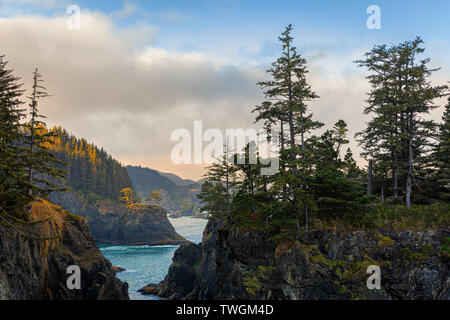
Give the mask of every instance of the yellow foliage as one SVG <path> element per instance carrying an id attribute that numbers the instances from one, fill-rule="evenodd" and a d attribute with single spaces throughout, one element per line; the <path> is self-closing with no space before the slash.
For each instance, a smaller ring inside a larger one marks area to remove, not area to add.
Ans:
<path id="1" fill-rule="evenodd" d="M 125 188 L 120 191 L 120 193 L 124 195 L 123 196 L 119 198 L 119 201 L 125 202 L 127 206 L 128 207 L 132 207 L 135 203 L 135 201 L 134 192 L 132 188 Z"/>

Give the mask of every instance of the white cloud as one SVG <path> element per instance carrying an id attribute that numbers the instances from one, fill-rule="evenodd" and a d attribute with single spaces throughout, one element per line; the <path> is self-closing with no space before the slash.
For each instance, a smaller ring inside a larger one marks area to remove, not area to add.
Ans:
<path id="1" fill-rule="evenodd" d="M 48 116 L 49 124 L 61 125 L 78 136 L 82 136 L 102 147 L 125 164 L 139 164 L 196 178 L 202 174 L 201 166 L 176 166 L 170 163 L 170 151 L 174 144 L 170 140 L 171 131 L 180 127 L 192 129 L 194 120 L 203 120 L 205 128 L 247 128 L 253 125 L 252 108 L 263 100 L 261 92 L 255 83 L 268 77 L 262 68 L 253 66 L 245 67 L 242 61 L 234 65 L 230 57 L 196 52 L 178 53 L 143 45 L 157 41 L 158 31 L 157 26 L 139 25 L 120 30 L 114 26 L 111 15 L 82 11 L 82 30 L 67 30 L 65 17 L 16 16 L 9 18 L 0 18 L 0 38 L 2 42 L 2 53 L 10 61 L 10 65 L 29 87 L 33 68 L 39 67 L 52 97 L 42 102 L 41 111 Z M 362 114 L 368 88 L 364 70 L 357 68 L 353 61 L 362 57 L 367 48 L 339 54 L 328 47 L 306 52 L 310 72 L 308 79 L 321 98 L 309 105 L 316 118 L 330 127 L 340 118 L 348 123 L 352 150 L 356 156 L 359 152 L 352 135 L 362 128 L 367 120 Z M 441 71 L 437 80 L 450 78 L 448 71 Z"/>
<path id="2" fill-rule="evenodd" d="M 131 28 L 119 31 L 104 14 L 88 12 L 82 12 L 82 30 L 67 30 L 65 17 L 24 17 L 0 18 L 0 35 L 3 45 L 2 51 L 17 74 L 22 77 L 29 89 L 31 73 L 36 66 L 44 76 L 45 84 L 52 96 L 41 103 L 41 112 L 48 116 L 48 124 L 60 124 L 77 135 L 85 137 L 103 147 L 115 157 L 127 163 L 137 163 L 163 169 L 167 168 L 170 161 L 170 151 L 173 145 L 169 138 L 172 130 L 181 127 L 191 128 L 194 120 L 203 120 L 207 127 L 225 128 L 238 126 L 247 127 L 253 122 L 249 115 L 252 107 L 259 99 L 256 83 L 264 74 L 261 70 L 234 67 L 201 53 L 173 53 L 149 47 L 142 48 L 142 36 L 156 37 L 156 29 Z M 194 173 L 190 167 L 174 169 L 191 176 L 200 176 L 199 167 Z"/>

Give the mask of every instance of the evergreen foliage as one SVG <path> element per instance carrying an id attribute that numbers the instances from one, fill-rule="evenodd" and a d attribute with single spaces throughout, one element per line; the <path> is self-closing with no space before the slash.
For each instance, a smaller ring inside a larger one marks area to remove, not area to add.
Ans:
<path id="1" fill-rule="evenodd" d="M 48 131 L 43 120 L 45 117 L 40 114 L 38 108 L 38 104 L 39 100 L 48 96 L 45 88 L 42 84 L 42 77 L 37 68 L 33 74 L 33 84 L 31 96 L 29 97 L 30 121 L 25 124 L 25 132 L 26 138 L 22 149 L 25 153 L 25 159 L 26 178 L 28 185 L 28 195 L 31 197 L 35 196 L 47 197 L 51 192 L 59 189 L 58 184 L 59 180 L 65 177 L 65 171 L 59 166 L 63 163 L 57 159 L 51 150 L 55 141 L 58 136 L 58 132 L 54 131 Z"/>
<path id="2" fill-rule="evenodd" d="M 438 189 L 438 197 L 446 201 L 450 201 L 450 98 L 448 98 L 448 102 L 446 106 L 445 105 L 445 110 L 442 118 L 442 122 L 439 127 L 438 142 L 436 146 L 434 155 L 435 163 L 435 167 L 437 168 L 436 177 Z"/>
<path id="3" fill-rule="evenodd" d="M 8 69 L 4 56 L 0 56 L 0 207 L 4 210 L 9 210 L 17 206 L 23 205 L 29 198 L 26 192 L 26 182 L 25 171 L 23 165 L 24 159 L 21 152 L 19 142 L 24 139 L 24 133 L 22 127 L 21 121 L 25 114 L 23 107 L 22 95 L 24 91 L 18 77 L 14 76 L 13 70 Z"/>
<path id="4" fill-rule="evenodd" d="M 448 205 L 440 203 L 449 200 L 449 175 L 450 99 L 443 117 L 443 123 L 439 126 L 433 121 L 426 118 L 427 113 L 438 107 L 434 100 L 447 94 L 448 86 L 432 86 L 428 78 L 437 70 L 428 67 L 429 59 L 418 60 L 418 56 L 424 52 L 423 41 L 419 38 L 389 47 L 383 45 L 374 47 L 358 64 L 368 68 L 370 74 L 368 78 L 371 88 L 364 114 L 372 116 L 365 129 L 355 135 L 363 148 L 362 156 L 371 161 L 371 173 L 358 167 L 349 147 L 343 154 L 344 146 L 349 143 L 347 125 L 344 120 L 338 120 L 332 128 L 324 131 L 321 135 L 314 134 L 314 130 L 321 128 L 324 124 L 313 120 L 307 109 L 307 103 L 319 97 L 308 84 L 306 78 L 307 71 L 306 60 L 299 55 L 293 45 L 292 30 L 290 24 L 279 38 L 282 44 L 282 56 L 268 69 L 271 79 L 259 83 L 264 92 L 266 100 L 254 108 L 257 122 L 261 122 L 270 134 L 270 139 L 277 141 L 280 154 L 280 171 L 272 176 L 261 176 L 260 171 L 263 162 L 251 141 L 243 151 L 231 156 L 234 160 L 231 165 L 225 157 L 209 167 L 199 196 L 204 210 L 227 221 L 232 227 L 257 229 L 268 233 L 274 241 L 299 238 L 312 229 L 331 223 L 370 228 L 388 224 L 389 219 L 399 225 L 411 226 L 414 222 L 428 227 L 433 224 L 445 224 L 448 219 Z M 428 207 L 411 205 L 413 201 L 419 203 L 425 198 L 436 203 Z M 229 172 L 235 177 L 230 191 Z M 433 212 L 430 216 L 418 212 Z M 438 143 L 433 145 L 433 138 L 437 138 Z"/>
<path id="5" fill-rule="evenodd" d="M 431 69 L 427 66 L 431 59 L 417 60 L 424 51 L 423 42 L 419 37 L 414 40 L 389 47 L 384 45 L 376 46 L 366 55 L 364 60 L 356 61 L 359 65 L 367 68 L 371 73 L 368 78 L 371 88 L 364 113 L 372 116 L 366 128 L 356 135 L 364 151 L 363 156 L 374 160 L 392 178 L 392 197 L 397 198 L 402 195 L 408 208 L 413 198 L 413 193 L 421 193 L 419 177 L 428 169 L 431 164 L 429 156 L 432 150 L 432 139 L 435 134 L 437 126 L 434 121 L 426 119 L 426 115 L 432 110 L 438 107 L 434 102 L 436 98 L 442 97 L 448 89 L 446 85 L 434 86 L 430 84 L 429 78 L 437 69 Z"/>
<path id="6" fill-rule="evenodd" d="M 59 167 L 67 172 L 65 185 L 76 191 L 86 195 L 91 194 L 97 195 L 101 198 L 116 201 L 120 196 L 122 189 L 131 187 L 132 183 L 129 177 L 127 169 L 119 162 L 113 158 L 102 148 L 100 148 L 82 138 L 76 138 L 60 127 L 54 127 L 49 130 L 53 136 L 50 148 L 60 162 Z"/>

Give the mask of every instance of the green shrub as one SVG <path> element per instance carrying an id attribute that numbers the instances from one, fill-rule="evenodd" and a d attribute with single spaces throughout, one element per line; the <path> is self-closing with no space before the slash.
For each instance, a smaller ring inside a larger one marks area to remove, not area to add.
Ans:
<path id="1" fill-rule="evenodd" d="M 450 260 L 450 237 L 446 237 L 444 240 L 442 245 L 439 250 L 439 257 L 446 260 Z"/>
<path id="2" fill-rule="evenodd" d="M 402 248 L 400 251 L 400 256 L 404 258 L 405 259 L 410 259 L 411 255 L 412 255 L 412 251 L 408 248 Z"/>

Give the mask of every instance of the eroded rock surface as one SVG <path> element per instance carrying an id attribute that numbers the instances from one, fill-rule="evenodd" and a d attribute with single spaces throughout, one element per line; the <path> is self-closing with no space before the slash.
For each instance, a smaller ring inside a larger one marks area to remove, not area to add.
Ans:
<path id="1" fill-rule="evenodd" d="M 343 232 L 331 231 L 312 231 L 300 241 L 288 241 L 275 246 L 266 240 L 263 234 L 253 231 L 236 231 L 224 226 L 220 221 L 210 221 L 204 233 L 202 244 L 198 245 L 195 250 L 202 253 L 198 264 L 186 263 L 178 258 L 192 251 L 192 247 L 181 247 L 176 251 L 173 263 L 165 280 L 153 288 L 152 293 L 171 299 L 369 299 L 427 299 L 450 300 L 449 253 L 443 251 L 444 243 L 449 241 L 450 227 L 435 230 L 419 231 L 394 231 L 390 230 L 369 232 L 364 230 Z M 368 277 L 367 268 L 372 265 L 379 266 L 381 271 L 381 290 L 368 290 L 366 283 Z M 190 275 L 186 286 L 175 280 L 182 276 Z"/>
<path id="2" fill-rule="evenodd" d="M 45 221 L 28 227 L 26 232 L 43 238 L 51 236 L 50 240 L 25 238 L 16 230 L 0 226 L 0 299 L 31 300 L 63 300 L 128 299 L 128 285 L 117 278 L 111 264 L 102 254 L 96 245 L 89 229 L 87 221 L 82 217 L 74 215 L 47 201 L 39 200 L 34 206 L 30 217 L 31 221 Z M 72 265 L 80 266 L 81 273 L 81 289 L 69 290 L 66 284 L 68 277 L 67 268 Z"/>

